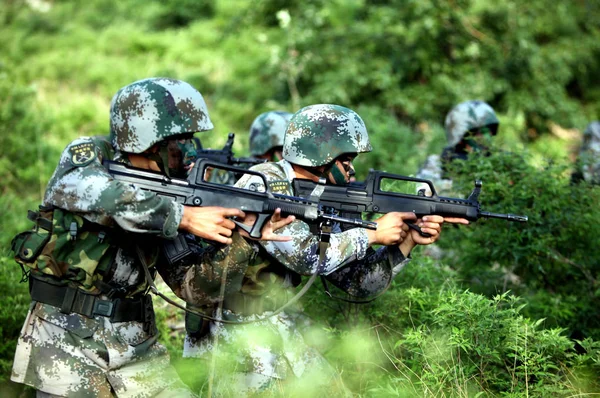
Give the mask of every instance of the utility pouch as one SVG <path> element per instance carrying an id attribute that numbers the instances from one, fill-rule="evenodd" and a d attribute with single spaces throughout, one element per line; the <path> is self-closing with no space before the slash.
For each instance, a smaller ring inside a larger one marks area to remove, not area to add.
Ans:
<path id="1" fill-rule="evenodd" d="M 34 264 L 37 258 L 50 239 L 50 234 L 46 231 L 42 231 L 38 230 L 25 231 L 20 233 L 14 237 L 11 243 L 11 247 L 15 254 L 15 260 L 21 264 L 31 268 Z"/>
<path id="2" fill-rule="evenodd" d="M 186 332 L 190 337 L 198 339 L 207 335 L 209 331 L 210 321 L 201 317 L 201 316 L 189 312 L 185 312 L 185 328 Z M 193 309 L 199 312 L 199 309 L 194 307 Z"/>
<path id="3" fill-rule="evenodd" d="M 110 240 L 105 231 L 96 224 L 85 221 L 82 217 L 59 208 L 41 208 L 38 212 L 29 211 L 28 218 L 35 223 L 32 230 L 20 233 L 12 240 L 12 248 L 15 253 L 15 260 L 23 266 L 40 273 L 70 280 L 78 283 L 86 290 L 94 290 L 93 279 L 96 270 L 106 269 L 111 257 L 104 255 L 110 246 Z"/>
<path id="4" fill-rule="evenodd" d="M 33 269 L 37 269 L 37 260 L 44 248 L 50 240 L 52 235 L 52 221 L 53 213 L 52 209 L 45 208 L 41 206 L 38 212 L 28 211 L 28 218 L 36 224 L 31 230 L 20 233 L 14 237 L 11 243 L 11 248 L 15 255 L 15 260 L 23 266 Z"/>

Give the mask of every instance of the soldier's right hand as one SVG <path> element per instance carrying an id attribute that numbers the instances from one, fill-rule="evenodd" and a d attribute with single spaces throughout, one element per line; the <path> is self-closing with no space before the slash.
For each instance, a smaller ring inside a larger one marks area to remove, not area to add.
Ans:
<path id="1" fill-rule="evenodd" d="M 218 207 L 194 207 L 184 206 L 183 216 L 179 228 L 205 239 L 215 241 L 221 243 L 228 244 L 232 243 L 231 235 L 236 226 L 233 221 L 228 217 L 245 217 L 245 213 L 238 209 Z"/>
<path id="2" fill-rule="evenodd" d="M 416 220 L 416 215 L 411 212 L 391 212 L 376 220 L 377 224 L 377 230 L 367 230 L 367 234 L 369 238 L 369 245 L 385 245 L 387 246 L 400 244 L 407 236 L 409 229 L 408 225 L 403 220 Z"/>

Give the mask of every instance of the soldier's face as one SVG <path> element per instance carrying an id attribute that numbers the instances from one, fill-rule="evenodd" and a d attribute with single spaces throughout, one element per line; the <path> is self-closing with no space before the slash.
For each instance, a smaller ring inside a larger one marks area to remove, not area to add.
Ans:
<path id="1" fill-rule="evenodd" d="M 197 155 L 196 149 L 191 136 L 189 137 L 179 137 L 167 141 L 168 163 L 169 172 L 171 176 L 180 177 L 185 177 L 193 165 Z"/>
<path id="2" fill-rule="evenodd" d="M 357 154 L 344 154 L 336 158 L 328 176 L 329 182 L 333 184 L 342 185 L 355 180 L 354 176 L 355 174 L 355 170 L 353 165 L 353 161 Z"/>
<path id="3" fill-rule="evenodd" d="M 283 159 L 283 155 L 282 154 L 283 150 L 283 146 L 277 146 L 267 152 L 263 155 L 259 156 L 259 158 L 265 159 L 270 162 L 277 162 Z"/>
<path id="4" fill-rule="evenodd" d="M 488 125 L 472 131 L 468 131 L 461 142 L 464 150 L 468 152 L 477 152 L 475 151 L 487 152 L 489 145 L 491 142 L 492 137 L 496 135 L 497 129 L 497 125 Z"/>

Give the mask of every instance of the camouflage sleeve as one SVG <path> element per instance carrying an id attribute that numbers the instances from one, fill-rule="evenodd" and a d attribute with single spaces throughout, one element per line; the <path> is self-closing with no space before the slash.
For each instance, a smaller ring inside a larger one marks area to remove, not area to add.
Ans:
<path id="1" fill-rule="evenodd" d="M 330 241 L 324 257 L 323 263 L 319 265 L 319 237 L 311 232 L 309 225 L 302 221 L 298 220 L 281 229 L 276 232 L 284 236 L 291 236 L 293 240 L 286 242 L 260 242 L 267 252 L 289 269 L 303 275 L 310 275 L 316 272 L 326 275 L 357 259 L 363 259 L 367 253 L 368 241 L 366 230 L 358 228 L 342 232 L 331 233 Z M 266 163 L 252 169 L 263 172 L 269 184 L 279 184 L 286 187 L 277 193 L 292 194 L 289 183 L 273 164 Z M 265 188 L 261 179 L 255 176 L 245 175 L 237 182 L 235 186 L 261 190 Z"/>
<path id="2" fill-rule="evenodd" d="M 417 178 L 429 180 L 431 181 L 438 195 L 443 195 L 452 190 L 452 180 L 443 178 L 443 172 L 440 155 L 429 155 L 423 166 L 416 175 Z M 427 196 L 431 196 L 431 192 L 427 184 L 419 184 L 417 187 L 417 191 L 424 189 Z"/>
<path id="3" fill-rule="evenodd" d="M 115 223 L 125 230 L 131 232 L 153 234 L 160 237 L 171 238 L 175 237 L 183 212 L 183 206 L 170 200 L 114 180 L 102 165 L 102 153 L 91 138 L 82 137 L 69 144 L 62 154 L 58 165 L 48 185 L 44 200 L 45 205 L 53 205 L 79 214 L 90 221 L 111 227 Z"/>
<path id="4" fill-rule="evenodd" d="M 222 281 L 226 282 L 224 294 L 227 295 L 241 290 L 245 272 L 251 257 L 255 255 L 255 250 L 239 233 L 235 232 L 232 236 L 233 243 L 229 245 L 201 245 L 193 235 L 186 234 L 186 240 L 193 253 L 174 265 L 168 265 L 168 261 L 159 261 L 157 267 L 163 279 L 178 297 L 191 304 L 197 306 L 216 303 L 220 299 Z"/>
<path id="5" fill-rule="evenodd" d="M 384 290 L 411 259 L 404 256 L 397 246 L 391 246 L 375 250 L 369 248 L 366 256 L 361 260 L 357 260 L 345 267 L 328 275 L 327 280 L 337 287 L 354 297 L 363 298 L 370 297 Z"/>

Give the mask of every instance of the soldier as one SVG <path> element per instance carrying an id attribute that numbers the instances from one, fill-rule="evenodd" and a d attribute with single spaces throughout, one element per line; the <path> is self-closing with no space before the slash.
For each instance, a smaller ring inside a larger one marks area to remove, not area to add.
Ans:
<path id="1" fill-rule="evenodd" d="M 282 159 L 283 138 L 288 122 L 293 114 L 283 111 L 269 111 L 261 114 L 255 118 L 250 128 L 250 136 L 249 141 L 250 153 L 253 157 L 270 161 L 278 161 Z M 202 321 L 199 316 L 191 313 L 186 313 L 185 319 L 186 337 L 186 341 L 195 341 L 206 333 L 208 324 Z M 229 173 L 224 170 L 214 170 L 210 177 L 210 181 L 221 184 L 229 185 L 233 185 L 236 180 L 233 173 Z M 188 308 L 201 312 L 207 310 L 212 313 L 212 302 L 203 300 L 202 305 L 198 307 L 188 304 Z M 202 253 L 202 249 L 198 245 L 194 245 L 198 254 Z M 203 292 L 198 292 L 199 294 L 206 295 L 206 288 Z"/>
<path id="2" fill-rule="evenodd" d="M 499 125 L 499 121 L 492 107 L 483 101 L 466 101 L 455 106 L 447 115 L 445 121 L 445 128 L 448 145 L 443 151 L 441 156 L 435 155 L 429 155 L 416 177 L 432 181 L 439 196 L 452 196 L 452 180 L 447 177 L 444 164 L 455 159 L 466 159 L 471 152 L 487 150 L 481 138 L 496 136 Z M 432 195 L 427 184 L 419 187 L 419 189 L 425 189 L 425 195 Z"/>
<path id="3" fill-rule="evenodd" d="M 583 140 L 579 154 L 577 168 L 572 177 L 572 182 L 579 182 L 583 180 L 592 184 L 600 184 L 600 121 L 594 121 L 589 124 L 583 134 Z"/>
<path id="4" fill-rule="evenodd" d="M 152 300 L 147 293 L 149 281 L 156 269 L 181 298 L 188 299 L 189 291 L 182 287 L 182 281 L 193 287 L 196 268 L 212 266 L 212 258 L 205 256 L 202 263 L 174 269 L 164 262 L 159 249 L 163 239 L 173 239 L 181 230 L 227 246 L 213 251 L 215 265 L 226 255 L 235 258 L 235 251 L 244 252 L 246 241 L 232 231 L 236 225 L 228 217 L 244 217 L 242 210 L 217 207 L 188 207 L 112 179 L 101 163 L 106 159 L 160 172 L 172 177 L 185 177 L 195 158 L 192 134 L 213 129 L 203 96 L 186 82 L 163 78 L 152 78 L 135 82 L 119 90 L 112 100 L 110 111 L 110 137 L 80 137 L 67 146 L 47 187 L 39 212 L 30 212 L 29 218 L 36 223 L 34 230 L 19 234 L 12 242 L 16 260 L 28 269 L 32 303 L 19 338 L 11 379 L 31 386 L 38 391 L 38 396 L 192 396 L 170 365 L 167 350 L 158 343 Z M 263 230 L 265 238 L 281 239 L 272 234 L 272 230 L 294 219 L 290 217 L 281 221 L 277 213 Z"/>
<path id="5" fill-rule="evenodd" d="M 232 347 L 231 352 L 237 365 L 216 384 L 226 388 L 234 386 L 240 390 L 235 393 L 251 393 L 278 389 L 282 381 L 293 382 L 310 374 L 312 387 L 332 384 L 334 373 L 321 355 L 306 343 L 298 329 L 299 309 L 288 308 L 281 310 L 293 294 L 290 289 L 299 285 L 302 275 L 323 275 L 336 286 L 356 297 L 368 297 L 382 291 L 407 263 L 412 249 L 419 244 L 427 245 L 438 240 L 443 221 L 467 224 L 467 220 L 429 216 L 417 221 L 430 236 L 426 238 L 409 229 L 404 220 L 416 221 L 414 213 L 389 213 L 377 220 L 378 226 L 376 231 L 357 228 L 342 231 L 339 225 L 334 225 L 327 247 L 323 247 L 317 234 L 303 221 L 295 221 L 278 232 L 294 237 L 292 241 L 252 244 L 255 253 L 250 258 L 240 291 L 227 293 L 221 303 L 223 319 L 242 321 L 261 320 L 253 325 L 229 325 L 216 322 L 210 324 L 207 337 L 185 341 L 184 355 L 202 357 L 215 352 L 219 341 Z M 314 105 L 303 108 L 293 115 L 286 130 L 283 146 L 283 161 L 256 165 L 251 169 L 263 173 L 268 181 L 268 188 L 255 176 L 246 175 L 237 182 L 237 186 L 260 190 L 267 189 L 274 193 L 293 195 L 290 182 L 295 178 L 318 180 L 323 177 L 331 184 L 347 184 L 353 172 L 352 160 L 360 153 L 371 151 L 367 130 L 361 117 L 351 110 L 337 105 Z M 376 250 L 372 249 L 373 244 L 387 246 Z"/>
<path id="6" fill-rule="evenodd" d="M 256 117 L 251 126 L 250 131 L 250 154 L 256 158 L 265 159 L 269 161 L 276 162 L 283 159 L 282 154 L 285 130 L 292 116 L 292 113 L 281 111 L 271 111 L 263 113 Z"/>

